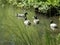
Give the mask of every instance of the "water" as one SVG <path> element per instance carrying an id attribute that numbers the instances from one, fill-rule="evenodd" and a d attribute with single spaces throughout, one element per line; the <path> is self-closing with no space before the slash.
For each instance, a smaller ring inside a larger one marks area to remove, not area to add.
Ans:
<path id="1" fill-rule="evenodd" d="M 10 5 L 6 5 L 5 7 L 1 7 L 0 5 L 0 42 L 2 39 L 2 41 L 4 40 L 8 41 L 6 42 L 1 43 L 1 41 L 0 44 L 3 45 L 31 45 L 29 44 L 34 45 L 58 45 L 59 43 L 57 42 L 60 42 L 56 40 L 57 36 L 60 32 L 58 31 L 60 28 L 56 31 L 52 31 L 49 26 L 50 22 L 50 20 L 53 20 L 58 26 L 59 28 L 60 26 L 60 24 L 58 23 L 60 23 L 58 15 L 57 17 L 46 18 L 45 16 L 40 16 L 42 15 L 38 16 L 40 20 L 40 24 L 38 25 L 34 25 L 32 21 L 33 21 L 33 18 L 32 18 L 35 14 L 34 10 L 27 10 L 14 7 Z M 32 25 L 30 26 L 26 27 L 23 22 L 24 22 L 24 19 L 18 19 L 16 16 L 17 13 L 25 13 L 23 12 L 28 12 L 28 16 L 27 14 L 28 19 L 32 22 Z M 11 41 L 12 41 L 12 42 L 11 43 Z"/>

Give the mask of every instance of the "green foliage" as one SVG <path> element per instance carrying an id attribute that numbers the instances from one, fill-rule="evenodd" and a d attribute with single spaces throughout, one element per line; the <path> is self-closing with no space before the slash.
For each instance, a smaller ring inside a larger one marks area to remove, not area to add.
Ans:
<path id="1" fill-rule="evenodd" d="M 54 5 L 59 5 L 60 0 L 59 2 L 59 0 L 47 0 L 48 3 Z"/>
<path id="2" fill-rule="evenodd" d="M 46 1 L 44 4 L 44 2 L 40 4 L 43 6 L 39 7 L 39 10 L 44 13 L 46 13 L 49 8 L 48 5 L 48 3 Z"/>
<path id="3" fill-rule="evenodd" d="M 17 7 L 21 7 L 25 6 L 32 7 L 30 6 L 36 7 L 42 4 L 42 5 L 46 4 L 51 5 L 49 4 L 55 5 L 59 5 L 60 0 L 59 2 L 59 0 L 0 0 L 0 3 L 4 4 L 8 3 L 6 4 L 16 5 Z M 21 3 L 21 4 L 20 5 L 20 3 Z"/>
<path id="4" fill-rule="evenodd" d="M 0 0 L 0 4 L 1 4 L 3 8 L 5 4 L 9 4 L 20 8 L 26 8 L 24 9 L 28 8 L 27 9 L 31 8 L 35 8 L 38 7 L 39 11 L 44 13 L 48 12 L 47 11 L 50 7 L 48 5 L 56 6 L 60 6 L 59 1 L 60 3 L 60 0 Z M 3 4 L 4 4 L 4 5 L 3 6 Z"/>

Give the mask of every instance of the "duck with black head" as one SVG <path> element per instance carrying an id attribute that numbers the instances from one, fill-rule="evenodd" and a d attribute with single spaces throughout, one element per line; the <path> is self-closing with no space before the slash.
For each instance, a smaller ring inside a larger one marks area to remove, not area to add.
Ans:
<path id="1" fill-rule="evenodd" d="M 26 16 L 25 19 L 24 23 L 26 26 L 31 25 L 30 19 L 29 21 Z"/>
<path id="2" fill-rule="evenodd" d="M 50 23 L 50 27 L 53 31 L 54 30 L 58 28 L 57 24 L 52 21 L 54 20 L 51 20 Z"/>
<path id="3" fill-rule="evenodd" d="M 35 24 L 39 24 L 39 20 L 37 16 L 34 16 L 33 24 L 34 23 Z"/>

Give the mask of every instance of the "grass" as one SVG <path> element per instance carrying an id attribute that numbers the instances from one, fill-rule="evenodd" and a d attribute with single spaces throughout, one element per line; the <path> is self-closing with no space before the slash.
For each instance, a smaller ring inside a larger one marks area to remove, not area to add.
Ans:
<path id="1" fill-rule="evenodd" d="M 0 45 L 59 45 L 60 43 L 57 42 L 60 42 L 56 39 L 58 34 L 58 30 L 56 31 L 52 31 L 49 27 L 50 22 L 48 21 L 51 20 L 46 18 L 46 17 L 39 16 L 40 22 L 40 24 L 38 25 L 34 25 L 33 22 L 31 26 L 25 26 L 23 22 L 25 20 L 21 19 L 18 19 L 16 16 L 17 13 L 24 13 L 24 10 L 19 10 L 21 9 L 17 8 L 11 6 L 7 6 L 3 8 L 0 7 Z M 27 10 L 28 14 L 28 16 L 27 16 L 29 20 L 31 20 L 32 23 L 33 19 L 34 18 L 32 18 L 35 14 L 33 10 Z M 56 17 L 52 18 L 59 26 L 58 21 L 58 17 L 54 18 Z M 57 18 L 57 19 L 56 20 L 56 18 Z"/>

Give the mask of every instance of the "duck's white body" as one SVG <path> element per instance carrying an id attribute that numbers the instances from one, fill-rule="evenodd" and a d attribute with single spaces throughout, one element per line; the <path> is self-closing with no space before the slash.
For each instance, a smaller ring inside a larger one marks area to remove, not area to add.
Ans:
<path id="1" fill-rule="evenodd" d="M 50 28 L 53 30 L 57 29 L 54 27 L 57 27 L 57 24 L 53 23 L 51 25 L 50 23 Z"/>
<path id="2" fill-rule="evenodd" d="M 25 15 L 23 14 L 17 14 L 17 17 L 25 17 Z"/>
<path id="3" fill-rule="evenodd" d="M 24 23 L 25 25 L 29 25 L 30 21 L 31 20 L 25 20 Z"/>
<path id="4" fill-rule="evenodd" d="M 34 24 L 38 24 L 39 23 L 39 19 L 34 19 L 33 22 Z"/>

